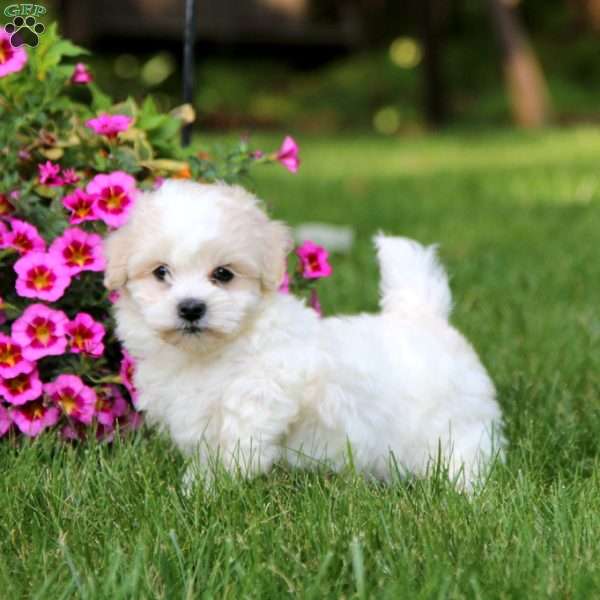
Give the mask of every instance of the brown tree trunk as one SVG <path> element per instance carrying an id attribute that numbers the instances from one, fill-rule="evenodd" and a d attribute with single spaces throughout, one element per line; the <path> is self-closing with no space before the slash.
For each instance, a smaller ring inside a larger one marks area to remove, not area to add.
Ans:
<path id="1" fill-rule="evenodd" d="M 530 128 L 543 126 L 548 123 L 551 111 L 549 94 L 543 73 L 540 65 L 522 27 L 516 11 L 508 0 L 488 0 L 491 16 L 502 54 L 504 76 L 512 110 L 514 122 L 519 126 Z"/>
<path id="2" fill-rule="evenodd" d="M 569 4 L 573 6 L 577 14 L 582 25 L 596 33 L 600 33 L 600 0 L 569 0 Z"/>

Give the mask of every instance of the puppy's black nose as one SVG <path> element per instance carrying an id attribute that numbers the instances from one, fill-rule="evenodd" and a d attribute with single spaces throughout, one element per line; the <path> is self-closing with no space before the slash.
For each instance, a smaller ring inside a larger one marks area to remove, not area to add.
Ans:
<path id="1" fill-rule="evenodd" d="M 193 299 L 184 299 L 177 305 L 177 309 L 179 317 L 187 321 L 192 322 L 200 319 L 205 315 L 207 307 L 205 303 L 201 301 Z"/>

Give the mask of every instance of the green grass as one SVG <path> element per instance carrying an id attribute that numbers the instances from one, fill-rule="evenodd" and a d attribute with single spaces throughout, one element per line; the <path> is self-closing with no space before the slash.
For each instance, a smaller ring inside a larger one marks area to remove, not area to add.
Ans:
<path id="1" fill-rule="evenodd" d="M 220 480 L 215 495 L 182 498 L 178 485 L 185 464 L 168 442 L 148 433 L 116 446 L 58 447 L 50 437 L 17 448 L 0 443 L 0 597 L 5 598 L 335 598 L 590 598 L 600 595 L 600 263 L 598 249 L 600 225 L 600 131 L 578 130 L 530 135 L 509 133 L 400 140 L 365 138 L 300 139 L 305 163 L 295 178 L 276 166 L 260 173 L 255 186 L 277 215 L 294 223 L 313 219 L 354 225 L 358 240 L 350 256 L 334 256 L 334 277 L 321 286 L 326 313 L 376 309 L 378 276 L 369 237 L 378 229 L 440 244 L 442 257 L 450 272 L 456 307 L 453 320 L 475 344 L 497 385 L 510 444 L 506 466 L 497 466 L 485 490 L 470 500 L 437 480 L 385 487 L 367 484 L 350 473 L 333 476 L 278 470 L 249 484 Z M 259 142 L 275 146 L 274 137 Z"/>

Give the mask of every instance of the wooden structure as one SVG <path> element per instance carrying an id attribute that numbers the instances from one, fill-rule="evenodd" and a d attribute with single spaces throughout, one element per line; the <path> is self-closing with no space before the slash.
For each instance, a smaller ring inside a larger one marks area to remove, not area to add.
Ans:
<path id="1" fill-rule="evenodd" d="M 340 2 L 336 17 L 325 20 L 314 17 L 310 0 L 198 0 L 197 36 L 199 40 L 219 43 L 236 42 L 335 45 L 354 46 L 361 40 L 361 21 L 352 4 Z M 68 37 L 80 43 L 91 44 L 97 39 L 105 36 L 149 39 L 174 40 L 181 39 L 185 7 L 185 2 L 181 0 L 57 0 L 48 3 L 57 10 L 65 33 Z"/>

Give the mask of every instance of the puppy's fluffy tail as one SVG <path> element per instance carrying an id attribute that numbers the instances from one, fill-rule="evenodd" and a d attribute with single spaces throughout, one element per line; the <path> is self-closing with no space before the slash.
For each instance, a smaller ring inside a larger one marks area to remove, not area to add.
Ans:
<path id="1" fill-rule="evenodd" d="M 452 306 L 451 294 L 448 283 L 448 278 L 436 255 L 436 246 L 425 247 L 415 241 L 406 238 L 385 236 L 379 233 L 374 238 L 381 270 L 381 303 L 383 312 L 407 315 L 433 315 L 444 318 L 449 316 Z"/>

